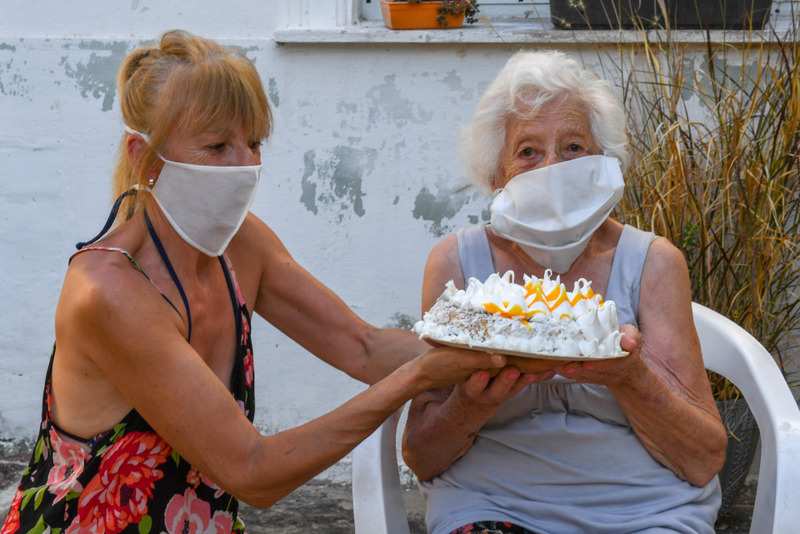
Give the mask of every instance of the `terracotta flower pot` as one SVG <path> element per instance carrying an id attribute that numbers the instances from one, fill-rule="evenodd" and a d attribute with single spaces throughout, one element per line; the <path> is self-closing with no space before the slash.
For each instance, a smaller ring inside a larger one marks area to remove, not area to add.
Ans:
<path id="1" fill-rule="evenodd" d="M 418 3 L 413 3 L 402 1 L 381 0 L 381 8 L 386 27 L 394 30 L 413 29 L 431 29 L 458 28 L 463 26 L 465 15 L 462 13 L 458 15 L 444 15 L 444 24 L 440 24 L 439 11 L 443 4 L 443 1 L 425 1 Z"/>

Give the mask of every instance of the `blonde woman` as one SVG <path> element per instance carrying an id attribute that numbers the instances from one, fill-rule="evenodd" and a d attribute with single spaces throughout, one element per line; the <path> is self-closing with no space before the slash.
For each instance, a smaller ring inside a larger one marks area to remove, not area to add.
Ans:
<path id="1" fill-rule="evenodd" d="M 236 499 L 267 507 L 345 455 L 403 403 L 422 391 L 464 380 L 475 370 L 503 366 L 503 357 L 438 349 L 428 350 L 408 333 L 371 327 L 294 261 L 277 236 L 248 210 L 260 175 L 260 145 L 270 129 L 270 110 L 258 75 L 251 62 L 211 41 L 178 31 L 166 32 L 156 46 L 134 50 L 123 62 L 117 80 L 125 129 L 113 185 L 118 197 L 104 230 L 72 256 L 56 312 L 56 345 L 46 377 L 41 428 L 33 454 L 1 533 L 29 532 L 158 533 L 243 531 Z M 373 387 L 331 412 L 299 427 L 264 437 L 252 425 L 254 410 L 253 356 L 250 335 L 251 312 L 256 312 L 326 362 Z M 126 219 L 113 226 L 120 209 Z"/>

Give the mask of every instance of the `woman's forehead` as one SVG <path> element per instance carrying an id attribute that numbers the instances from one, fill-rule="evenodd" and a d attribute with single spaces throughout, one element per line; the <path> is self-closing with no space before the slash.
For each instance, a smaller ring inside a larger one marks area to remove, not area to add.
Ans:
<path id="1" fill-rule="evenodd" d="M 513 136 L 537 136 L 548 137 L 564 135 L 591 135 L 591 123 L 588 109 L 585 104 L 576 98 L 572 97 L 563 99 L 556 99 L 543 103 L 539 109 L 533 114 L 523 113 L 514 113 L 509 115 L 506 126 L 507 132 Z"/>
<path id="2" fill-rule="evenodd" d="M 250 133 L 245 125 L 229 123 L 221 123 L 219 124 L 210 124 L 206 125 L 190 124 L 176 130 L 177 137 L 187 138 L 215 138 L 222 137 L 226 138 L 238 136 L 250 137 Z"/>

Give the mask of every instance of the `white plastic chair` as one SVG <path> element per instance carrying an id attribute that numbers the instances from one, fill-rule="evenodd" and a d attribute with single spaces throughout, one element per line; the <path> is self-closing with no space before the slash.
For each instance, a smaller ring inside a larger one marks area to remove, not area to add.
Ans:
<path id="1" fill-rule="evenodd" d="M 700 339 L 706 368 L 726 377 L 740 389 L 754 416 L 760 431 L 761 453 L 758 485 L 750 532 L 754 534 L 798 532 L 800 521 L 800 410 L 777 366 L 770 355 L 758 341 L 729 319 L 701 305 L 693 303 L 694 320 Z M 352 470 L 353 508 L 356 534 L 409 534 L 407 515 L 402 498 L 396 452 L 396 435 L 400 412 L 391 417 L 353 452 Z"/>

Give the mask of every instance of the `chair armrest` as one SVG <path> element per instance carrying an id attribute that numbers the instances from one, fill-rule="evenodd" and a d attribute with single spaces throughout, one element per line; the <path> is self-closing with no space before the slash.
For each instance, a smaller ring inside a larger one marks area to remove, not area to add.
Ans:
<path id="1" fill-rule="evenodd" d="M 352 462 L 352 484 L 355 534 L 409 534 L 409 528 L 405 506 L 402 499 L 402 489 L 399 478 L 396 448 L 396 434 L 402 408 L 390 417 L 371 435 L 366 439 L 353 451 Z"/>
<path id="2" fill-rule="evenodd" d="M 800 523 L 800 507 L 798 503 L 798 489 L 800 485 L 800 410 L 773 358 L 757 340 L 735 323 L 718 313 L 693 302 L 694 319 L 700 336 L 702 350 L 706 368 L 728 378 L 742 393 L 758 425 L 761 439 L 761 460 L 755 506 L 750 531 L 758 534 L 769 532 L 781 533 L 794 531 Z"/>

